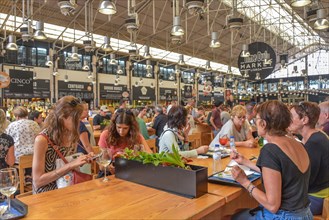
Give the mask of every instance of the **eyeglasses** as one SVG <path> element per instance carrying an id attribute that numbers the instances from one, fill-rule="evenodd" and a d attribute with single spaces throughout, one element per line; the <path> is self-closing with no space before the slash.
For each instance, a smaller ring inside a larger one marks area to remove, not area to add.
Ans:
<path id="1" fill-rule="evenodd" d="M 236 118 L 238 118 L 240 120 L 245 120 L 246 118 L 246 116 L 236 116 Z"/>
<path id="2" fill-rule="evenodd" d="M 73 107 L 75 107 L 79 104 L 81 104 L 81 103 L 80 99 L 79 99 L 76 98 L 72 100 L 68 103 Z"/>
<path id="3" fill-rule="evenodd" d="M 305 102 L 299 102 L 298 106 L 300 106 L 302 111 L 305 113 L 307 113 L 307 107 L 305 106 Z"/>

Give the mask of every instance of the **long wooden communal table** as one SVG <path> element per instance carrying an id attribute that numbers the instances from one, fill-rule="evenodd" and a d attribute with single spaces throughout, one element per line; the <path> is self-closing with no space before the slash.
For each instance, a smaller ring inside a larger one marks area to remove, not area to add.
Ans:
<path id="1" fill-rule="evenodd" d="M 220 196 L 210 194 L 206 194 L 198 198 L 193 199 L 187 198 L 119 179 L 112 177 L 110 181 L 105 183 L 98 179 L 65 188 L 20 198 L 21 201 L 28 205 L 28 213 L 25 219 L 199 219 L 207 215 L 225 204 L 225 199 Z"/>
<path id="2" fill-rule="evenodd" d="M 254 208 L 258 206 L 258 202 L 250 196 L 248 192 L 242 187 L 239 187 L 227 185 L 212 183 L 208 183 L 208 193 L 211 194 L 221 196 L 225 198 L 226 204 L 219 209 L 216 210 L 208 216 L 203 219 L 212 219 L 212 216 L 220 216 L 231 215 L 236 212 L 236 210 L 243 208 Z M 251 158 L 258 157 L 261 148 L 247 148 L 237 147 L 238 152 L 245 156 L 247 158 Z M 211 175 L 213 171 L 212 168 L 213 159 L 209 158 L 207 159 L 193 159 L 192 164 L 203 166 L 208 166 L 208 175 Z M 222 169 L 226 169 L 225 168 L 231 159 L 229 157 L 221 159 L 221 165 Z M 261 186 L 261 180 L 260 179 L 253 182 L 259 189 Z"/>
<path id="3" fill-rule="evenodd" d="M 89 218 L 96 219 L 215 219 L 221 219 L 223 215 L 231 214 L 237 209 L 245 207 L 255 207 L 257 203 L 251 198 L 245 190 L 239 187 L 209 183 L 208 188 L 208 193 L 198 198 L 192 199 L 187 198 L 119 179 L 111 175 L 109 182 L 105 183 L 98 179 L 65 188 L 25 197 L 20 198 L 21 201 L 28 205 L 28 210 L 27 219 L 85 219 Z M 193 164 L 208 166 L 208 173 L 212 174 L 212 159 L 194 159 Z M 259 149 L 241 149 L 238 151 L 242 153 L 248 152 L 247 157 L 258 155 Z M 229 157 L 221 160 L 223 169 L 229 161 Z"/>

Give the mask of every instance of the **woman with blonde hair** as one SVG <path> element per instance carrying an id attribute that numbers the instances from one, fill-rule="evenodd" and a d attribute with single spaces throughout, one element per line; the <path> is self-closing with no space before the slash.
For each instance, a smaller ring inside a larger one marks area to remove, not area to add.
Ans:
<path id="1" fill-rule="evenodd" d="M 253 138 L 252 134 L 252 130 L 250 125 L 246 119 L 246 117 L 247 111 L 245 107 L 241 105 L 237 105 L 235 106 L 234 106 L 231 112 L 231 119 L 225 123 L 219 132 L 211 143 L 210 146 L 214 148 L 215 144 L 219 143 L 219 138 L 225 136 L 225 135 L 229 138 L 231 137 L 229 136 L 234 136 L 235 143 L 237 147 L 250 147 L 250 148 L 259 146 L 257 140 Z M 226 144 L 229 145 L 229 143 Z"/>
<path id="2" fill-rule="evenodd" d="M 12 137 L 4 133 L 5 130 L 7 126 L 7 122 L 5 113 L 1 108 L 0 110 L 0 169 L 8 167 L 13 165 L 15 161 L 14 148 L 14 142 Z"/>
<path id="3" fill-rule="evenodd" d="M 72 96 L 65 96 L 58 100 L 56 104 L 50 112 L 45 121 L 44 130 L 36 137 L 34 146 L 33 167 L 32 165 L 33 173 L 33 193 L 39 193 L 52 190 L 57 189 L 56 180 L 65 175 L 74 169 L 79 167 L 88 162 L 91 156 L 89 155 L 82 155 L 73 161 L 66 164 L 60 168 L 56 168 L 56 160 L 60 158 L 55 149 L 55 146 L 64 157 L 71 155 L 76 153 L 76 147 L 79 140 L 79 124 L 81 115 L 83 111 L 83 106 L 78 99 Z"/>

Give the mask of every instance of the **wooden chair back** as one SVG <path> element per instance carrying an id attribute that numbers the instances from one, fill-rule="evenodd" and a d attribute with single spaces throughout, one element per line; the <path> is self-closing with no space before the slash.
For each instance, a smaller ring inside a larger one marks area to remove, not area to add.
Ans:
<path id="1" fill-rule="evenodd" d="M 157 152 L 156 145 L 156 139 L 150 139 L 146 140 L 146 141 L 148 145 L 154 154 L 155 153 Z"/>
<path id="2" fill-rule="evenodd" d="M 20 193 L 24 193 L 25 191 L 24 184 L 25 186 L 25 169 L 28 168 L 32 168 L 33 155 L 22 155 L 19 159 L 18 171 L 19 173 L 20 189 Z"/>
<path id="3" fill-rule="evenodd" d="M 99 167 L 96 162 L 96 160 L 93 160 L 92 163 L 92 175 L 97 175 L 99 171 Z M 99 146 L 94 146 L 92 147 L 95 155 L 100 153 L 100 151 L 101 151 Z"/>
<path id="4" fill-rule="evenodd" d="M 189 142 L 191 142 L 191 149 L 195 149 L 201 146 L 201 132 L 194 132 L 196 133 L 189 134 L 188 137 Z"/>

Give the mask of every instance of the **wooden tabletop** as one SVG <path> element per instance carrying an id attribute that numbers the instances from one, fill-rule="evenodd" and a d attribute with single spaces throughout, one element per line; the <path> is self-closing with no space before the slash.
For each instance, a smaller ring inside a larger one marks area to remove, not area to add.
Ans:
<path id="1" fill-rule="evenodd" d="M 187 198 L 144 186 L 123 180 L 117 179 L 112 176 L 110 181 L 105 183 L 98 179 L 68 187 L 39 194 L 20 198 L 21 201 L 28 205 L 28 213 L 26 219 L 84 219 L 90 218 L 95 219 L 190 219 L 198 219 L 212 212 L 225 204 L 225 199 L 220 196 L 210 194 L 206 194 L 198 198 L 193 199 Z"/>

